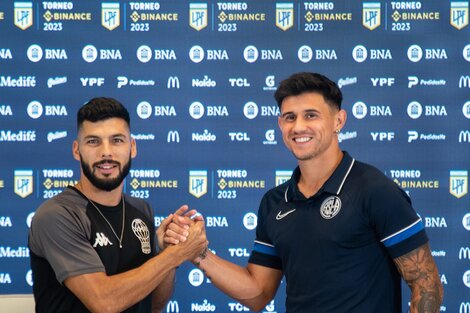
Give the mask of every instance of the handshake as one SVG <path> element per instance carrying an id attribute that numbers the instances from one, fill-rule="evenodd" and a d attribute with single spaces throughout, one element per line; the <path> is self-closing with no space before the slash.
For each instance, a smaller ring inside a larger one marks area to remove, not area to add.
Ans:
<path id="1" fill-rule="evenodd" d="M 184 205 L 163 220 L 157 231 L 158 246 L 160 251 L 169 250 L 173 251 L 177 265 L 178 266 L 184 262 L 189 261 L 198 266 L 200 261 L 206 257 L 208 250 L 208 241 L 206 237 L 205 224 L 202 215 L 195 210 L 189 210 L 188 205 Z"/>

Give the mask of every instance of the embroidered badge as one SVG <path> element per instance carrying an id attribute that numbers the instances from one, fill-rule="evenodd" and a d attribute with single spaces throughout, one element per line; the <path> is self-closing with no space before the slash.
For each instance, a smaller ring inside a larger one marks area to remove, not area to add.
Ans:
<path id="1" fill-rule="evenodd" d="M 151 252 L 150 241 L 149 230 L 146 224 L 140 219 L 134 219 L 132 222 L 132 229 L 137 238 L 140 239 L 142 252 L 145 254 L 149 254 Z"/>
<path id="2" fill-rule="evenodd" d="M 330 219 L 334 217 L 338 214 L 341 209 L 342 204 L 340 198 L 336 196 L 331 196 L 326 199 L 323 202 L 320 208 L 320 212 L 322 217 L 325 219 Z"/>

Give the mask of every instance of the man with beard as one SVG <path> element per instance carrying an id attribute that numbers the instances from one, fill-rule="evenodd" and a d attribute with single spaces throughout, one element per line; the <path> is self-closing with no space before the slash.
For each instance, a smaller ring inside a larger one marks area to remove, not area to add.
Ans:
<path id="1" fill-rule="evenodd" d="M 282 82 L 274 95 L 280 110 L 278 122 L 285 144 L 299 162 L 290 180 L 268 191 L 260 202 L 254 248 L 245 268 L 224 260 L 207 250 L 193 261 L 211 280 L 212 284 L 254 311 L 262 309 L 273 299 L 284 275 L 286 284 L 286 313 L 397 313 L 402 311 L 401 284 L 402 277 L 411 289 L 410 313 L 439 313 L 443 292 L 436 265 L 432 257 L 423 223 L 412 207 L 409 196 L 375 167 L 358 161 L 339 147 L 338 136 L 346 121 L 346 111 L 341 108 L 342 94 L 337 85 L 325 76 L 315 73 L 297 73 Z M 168 226 L 173 232 L 165 232 L 167 242 L 173 242 L 172 233 L 180 233 L 179 228 L 189 219 L 174 215 L 174 222 Z"/>
<path id="2" fill-rule="evenodd" d="M 154 217 L 151 207 L 144 201 L 123 194 L 123 181 L 130 169 L 131 161 L 137 154 L 136 141 L 131 137 L 129 113 L 121 103 L 112 98 L 94 98 L 79 109 L 77 116 L 77 138 L 73 143 L 73 157 L 81 163 L 81 176 L 76 186 L 66 188 L 63 192 L 42 204 L 35 213 L 29 235 L 29 243 L 34 284 L 33 291 L 36 303 L 36 312 L 161 312 L 172 294 L 176 267 L 185 261 L 193 259 L 207 246 L 203 221 L 194 222 L 185 231 L 187 240 L 176 245 L 166 245 L 163 241 L 163 231 L 171 220 L 172 215 L 163 221 L 155 235 Z M 187 206 L 182 206 L 174 213 L 183 215 L 187 210 Z M 156 243 L 160 251 L 157 256 Z M 194 210 L 186 214 L 195 214 Z"/>

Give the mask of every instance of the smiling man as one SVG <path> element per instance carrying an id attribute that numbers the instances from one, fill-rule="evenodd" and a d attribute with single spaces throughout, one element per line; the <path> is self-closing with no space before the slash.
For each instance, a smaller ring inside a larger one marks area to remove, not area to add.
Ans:
<path id="1" fill-rule="evenodd" d="M 338 136 L 346 121 L 346 112 L 341 108 L 342 94 L 337 85 L 325 76 L 315 73 L 297 73 L 282 82 L 274 95 L 281 111 L 278 122 L 286 146 L 299 162 L 290 180 L 268 191 L 261 200 L 254 247 L 246 268 L 224 260 L 209 251 L 192 261 L 204 271 L 214 285 L 252 310 L 259 311 L 273 299 L 283 276 L 286 280 L 286 313 L 397 313 L 402 311 L 401 277 L 411 288 L 410 313 L 439 312 L 443 294 L 437 268 L 431 255 L 427 237 L 421 219 L 412 208 L 410 199 L 397 185 L 376 168 L 356 160 L 339 146 Z M 172 243 L 182 239 L 174 234 L 182 235 L 187 218 L 175 215 L 168 227 L 172 232 L 166 232 L 165 241 Z"/>
<path id="2" fill-rule="evenodd" d="M 36 312 L 140 312 L 161 312 L 173 291 L 175 268 L 184 261 L 193 259 L 207 246 L 203 222 L 193 222 L 188 230 L 190 234 L 187 241 L 178 245 L 167 246 L 163 241 L 163 231 L 172 218 L 165 219 L 155 235 L 154 214 L 148 203 L 123 194 L 123 182 L 131 167 L 131 161 L 137 154 L 136 141 L 131 137 L 129 113 L 121 103 L 111 98 L 94 98 L 79 109 L 77 116 L 78 137 L 73 143 L 73 157 L 81 163 L 81 176 L 77 185 L 67 188 L 60 194 L 42 204 L 38 209 L 32 221 L 29 238 L 34 285 L 33 289 L 36 305 Z M 187 206 L 183 206 L 175 212 L 180 215 L 187 210 Z M 157 242 L 159 250 L 158 256 L 156 249 Z"/>

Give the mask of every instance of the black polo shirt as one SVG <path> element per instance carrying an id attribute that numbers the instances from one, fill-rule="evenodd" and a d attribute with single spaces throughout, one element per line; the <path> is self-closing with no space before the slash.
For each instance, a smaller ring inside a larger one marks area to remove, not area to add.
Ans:
<path id="1" fill-rule="evenodd" d="M 33 289 L 36 305 L 35 312 L 56 312 L 79 313 L 89 312 L 82 303 L 63 283 L 65 279 L 71 276 L 97 272 L 105 272 L 108 276 L 128 271 L 141 265 L 151 258 L 156 255 L 156 242 L 153 212 L 147 202 L 126 195 L 124 199 L 126 208 L 125 215 L 125 225 L 121 249 L 118 240 L 107 223 L 97 210 L 80 191 L 72 187 L 68 187 L 60 194 L 42 204 L 35 213 L 29 235 L 29 246 L 31 253 L 30 259 L 34 282 Z M 114 207 L 106 207 L 97 204 L 102 213 L 111 224 L 119 237 L 122 227 L 122 206 Z M 151 294 L 141 301 L 129 308 L 124 312 L 142 313 L 151 311 Z"/>
<path id="2" fill-rule="evenodd" d="M 300 169 L 296 168 L 290 180 L 268 191 L 262 199 L 259 210 L 255 244 L 249 262 L 282 270 L 286 278 L 286 309 L 288 313 L 365 313 L 369 312 L 394 313 L 401 312 L 401 278 L 392 259 L 398 257 L 422 245 L 428 241 L 420 218 L 413 209 L 409 198 L 404 191 L 377 169 L 371 166 L 354 160 L 348 153 L 344 151 L 344 157 L 332 175 L 315 195 L 307 199 L 301 194 L 297 186 L 300 176 Z"/>

